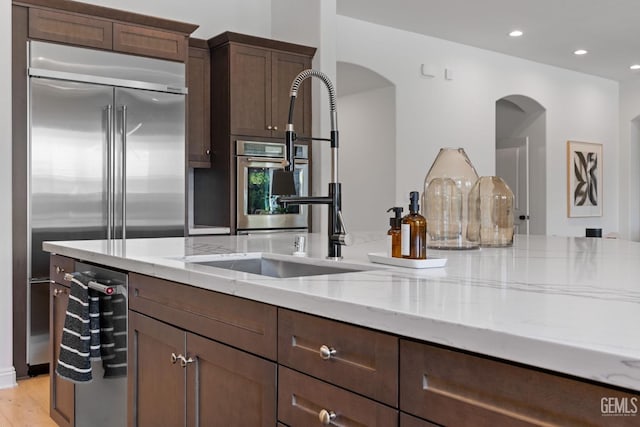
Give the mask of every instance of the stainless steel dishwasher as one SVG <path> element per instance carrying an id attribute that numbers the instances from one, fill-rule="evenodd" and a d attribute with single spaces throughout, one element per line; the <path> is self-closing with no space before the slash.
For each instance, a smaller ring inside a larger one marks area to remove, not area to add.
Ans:
<path id="1" fill-rule="evenodd" d="M 115 377 L 104 377 L 105 370 L 102 361 L 91 361 L 93 381 L 86 383 L 75 383 L 75 427 L 114 427 L 127 425 L 127 375 Z M 125 316 L 124 324 L 127 325 L 128 308 L 127 291 L 128 283 L 126 274 L 122 272 L 108 269 L 76 261 L 76 271 L 89 274 L 95 279 L 88 286 L 102 293 L 124 299 L 124 311 L 119 314 Z M 115 334 L 124 333 L 124 343 L 128 343 L 126 325 L 123 331 L 116 331 Z M 127 347 L 119 350 L 126 353 L 119 358 L 126 363 L 127 355 Z"/>

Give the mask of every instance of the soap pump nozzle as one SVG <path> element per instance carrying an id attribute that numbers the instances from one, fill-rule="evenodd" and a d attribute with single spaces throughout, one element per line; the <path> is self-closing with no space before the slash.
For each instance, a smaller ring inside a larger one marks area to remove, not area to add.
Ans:
<path id="1" fill-rule="evenodd" d="M 390 226 L 395 229 L 401 227 L 402 216 L 403 208 L 401 207 L 392 207 L 387 210 L 387 212 L 393 211 L 395 216 L 390 218 L 389 221 Z"/>
<path id="2" fill-rule="evenodd" d="M 388 208 L 387 212 L 393 211 L 395 213 L 395 217 L 391 217 L 389 221 L 391 228 L 387 231 L 388 241 L 388 255 L 390 256 L 399 258 L 402 257 L 401 252 L 401 235 L 402 217 L 403 207 L 393 207 L 389 209 Z"/>

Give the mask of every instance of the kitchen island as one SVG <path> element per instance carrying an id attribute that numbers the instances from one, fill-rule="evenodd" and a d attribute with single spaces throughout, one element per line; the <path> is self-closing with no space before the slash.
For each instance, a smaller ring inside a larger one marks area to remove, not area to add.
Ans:
<path id="1" fill-rule="evenodd" d="M 443 354 L 445 362 L 457 363 L 458 354 L 473 361 L 461 361 L 456 371 L 464 372 L 465 366 L 488 363 L 481 372 L 505 366 L 505 376 L 522 374 L 524 383 L 539 381 L 525 378 L 532 373 L 569 382 L 557 386 L 571 389 L 576 384 L 596 387 L 597 401 L 583 404 L 597 406 L 585 409 L 602 417 L 591 421 L 597 424 L 606 421 L 639 421 L 637 393 L 640 389 L 640 340 L 637 330 L 640 320 L 640 243 L 619 240 L 530 236 L 517 236 L 512 248 L 487 248 L 471 251 L 429 251 L 429 257 L 448 258 L 447 267 L 417 270 L 368 263 L 367 252 L 384 252 L 386 242 L 383 233 L 361 233 L 356 235 L 352 246 L 343 248 L 344 265 L 361 271 L 301 277 L 276 278 L 209 266 L 192 262 L 216 254 L 252 253 L 256 252 L 289 255 L 293 252 L 293 234 L 279 234 L 260 236 L 216 236 L 116 241 L 49 242 L 44 244 L 45 250 L 62 256 L 119 269 L 144 277 L 163 280 L 258 302 L 282 310 L 277 326 L 286 325 L 289 314 L 301 325 L 309 315 L 387 334 L 400 339 L 400 386 L 395 398 L 372 395 L 373 399 L 391 407 L 403 408 L 403 361 L 439 356 L 443 349 L 461 352 Z M 422 389 L 495 414 L 509 412 L 486 402 L 475 392 L 465 397 L 450 397 L 465 387 L 438 391 L 437 382 L 425 373 L 422 377 Z M 327 249 L 326 237 L 318 234 L 308 234 L 306 263 L 322 263 Z M 444 424 L 460 422 L 459 418 L 448 419 L 408 410 L 412 415 L 400 418 L 401 425 L 422 425 L 414 415 Z M 436 353 L 403 359 L 403 354 L 416 354 L 412 347 L 417 341 L 434 346 Z M 271 356 L 249 349 L 251 353 L 280 362 L 283 343 L 279 336 L 278 351 Z M 529 415 L 521 415 L 517 404 L 510 415 L 522 423 L 533 422 Z M 287 386 L 288 368 L 280 367 L 279 385 Z M 611 418 L 604 416 L 624 411 L 626 416 Z M 599 400 L 611 397 L 616 400 L 608 406 Z M 368 396 L 368 392 L 355 389 L 357 393 Z M 311 372 L 313 377 L 322 378 L 322 374 Z M 132 291 L 130 274 L 130 309 Z"/>

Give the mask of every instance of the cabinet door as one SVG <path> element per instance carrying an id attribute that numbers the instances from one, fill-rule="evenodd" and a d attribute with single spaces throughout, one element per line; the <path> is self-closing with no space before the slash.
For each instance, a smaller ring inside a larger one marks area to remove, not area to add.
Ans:
<path id="1" fill-rule="evenodd" d="M 138 55 L 154 57 L 182 62 L 186 61 L 187 51 L 187 37 L 183 34 L 126 24 L 113 23 L 113 50 Z"/>
<path id="2" fill-rule="evenodd" d="M 290 89 L 294 79 L 300 72 L 311 67 L 311 58 L 304 56 L 273 51 L 272 56 L 272 127 L 273 131 L 272 136 L 277 137 L 284 137 L 284 133 L 288 119 L 290 103 Z M 301 136 L 311 136 L 311 79 L 309 78 L 302 83 L 299 89 L 295 104 L 293 122 L 296 133 Z"/>
<path id="3" fill-rule="evenodd" d="M 112 46 L 112 34 L 113 24 L 108 21 L 89 17 L 33 8 L 29 8 L 29 38 L 47 40 L 96 48 L 111 50 Z"/>
<path id="4" fill-rule="evenodd" d="M 129 426 L 180 426 L 185 424 L 185 370 L 180 364 L 177 356 L 184 354 L 185 342 L 185 333 L 178 329 L 135 312 L 129 310 L 129 343 L 128 380 L 129 406 L 128 410 Z"/>
<path id="5" fill-rule="evenodd" d="M 53 282 L 50 287 L 50 320 L 51 354 L 50 397 L 50 417 L 60 426 L 74 426 L 74 402 L 75 398 L 74 391 L 74 384 L 62 378 L 55 374 L 55 368 L 57 363 L 64 324 L 69 297 L 69 288 Z"/>
<path id="6" fill-rule="evenodd" d="M 276 422 L 276 364 L 233 348 L 187 332 L 187 357 L 194 362 L 187 364 L 187 426 L 210 426 L 239 427 L 250 426 L 259 427 L 274 426 Z"/>
<path id="7" fill-rule="evenodd" d="M 238 45 L 232 45 L 230 56 L 230 108 L 231 134 L 268 137 L 272 135 L 271 110 L 272 106 L 271 99 L 271 50 Z"/>
<path id="8" fill-rule="evenodd" d="M 210 57 L 208 49 L 189 47 L 188 72 L 188 129 L 187 127 L 189 167 L 210 167 L 211 163 L 210 102 Z"/>

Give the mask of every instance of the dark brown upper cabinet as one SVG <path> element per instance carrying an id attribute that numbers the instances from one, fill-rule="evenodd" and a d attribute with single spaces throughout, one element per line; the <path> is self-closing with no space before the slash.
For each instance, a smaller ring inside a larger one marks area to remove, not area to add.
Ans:
<path id="1" fill-rule="evenodd" d="M 189 42 L 189 54 L 187 66 L 188 88 L 188 113 L 187 142 L 189 167 L 200 168 L 211 168 L 211 139 L 210 122 L 211 118 L 210 101 L 210 73 L 210 53 L 206 41 L 192 38 Z"/>
<path id="2" fill-rule="evenodd" d="M 48 10 L 33 8 L 29 8 L 29 31 L 28 33 L 30 38 L 47 40 L 89 47 L 111 50 L 113 46 L 113 27 L 112 22 L 87 16 L 82 16 Z"/>
<path id="3" fill-rule="evenodd" d="M 21 2 L 29 6 L 28 33 L 29 38 L 121 52 L 182 62 L 186 62 L 188 45 L 187 37 L 198 26 L 189 24 L 135 14 L 113 9 L 65 0 L 25 0 Z"/>
<path id="4" fill-rule="evenodd" d="M 209 40 L 209 45 L 212 49 L 212 86 L 214 90 L 212 101 L 213 116 L 222 120 L 214 122 L 214 144 L 228 143 L 230 135 L 276 138 L 283 138 L 288 118 L 290 86 L 297 74 L 305 69 L 310 68 L 315 48 L 227 32 Z M 311 84 L 306 80 L 302 85 L 297 96 L 294 118 L 294 126 L 297 133 L 302 136 L 311 136 Z"/>

